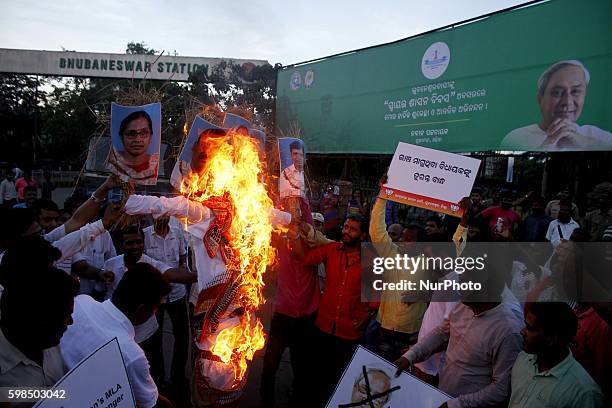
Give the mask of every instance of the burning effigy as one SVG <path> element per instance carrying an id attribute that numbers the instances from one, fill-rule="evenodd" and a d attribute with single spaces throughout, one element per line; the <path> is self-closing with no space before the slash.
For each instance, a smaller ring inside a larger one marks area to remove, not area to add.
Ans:
<path id="1" fill-rule="evenodd" d="M 290 223 L 291 215 L 275 209 L 261 175 L 264 170 L 257 139 L 237 129 L 207 128 L 196 129 L 197 139 L 190 143 L 191 156 L 183 161 L 189 163 L 189 172 L 181 174 L 179 189 L 181 195 L 171 198 L 133 195 L 126 201 L 125 210 L 130 214 L 172 215 L 181 219 L 189 236 L 198 276 L 198 295 L 194 311 L 196 330 L 194 340 L 197 352 L 192 379 L 192 401 L 195 406 L 234 406 L 243 392 L 248 375 L 248 366 L 256 351 L 264 348 L 265 338 L 263 326 L 255 313 L 265 301 L 263 294 L 263 276 L 268 266 L 274 263 L 275 252 L 271 245 L 273 229 Z"/>

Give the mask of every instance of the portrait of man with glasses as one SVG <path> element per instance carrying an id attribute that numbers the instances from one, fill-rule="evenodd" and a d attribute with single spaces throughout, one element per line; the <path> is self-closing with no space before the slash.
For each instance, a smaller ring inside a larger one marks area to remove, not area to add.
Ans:
<path id="1" fill-rule="evenodd" d="M 111 114 L 112 148 L 109 155 L 107 168 L 120 177 L 124 181 L 130 180 L 138 184 L 155 184 L 157 180 L 159 159 L 160 139 L 160 122 L 161 112 L 160 103 L 136 107 L 130 107 L 113 104 Z"/>

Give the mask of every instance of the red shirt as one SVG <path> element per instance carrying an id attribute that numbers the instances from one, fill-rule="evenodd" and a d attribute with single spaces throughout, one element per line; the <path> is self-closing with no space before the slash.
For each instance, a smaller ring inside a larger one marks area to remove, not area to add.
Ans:
<path id="1" fill-rule="evenodd" d="M 17 179 L 15 183 L 15 188 L 17 189 L 18 195 L 18 199 L 20 200 L 24 200 L 24 190 L 26 186 L 32 186 L 37 188 L 38 184 L 35 180 L 31 179 L 29 182 L 25 180 L 26 179 L 22 177 L 18 179 Z"/>
<path id="2" fill-rule="evenodd" d="M 279 239 L 277 247 L 279 263 L 277 271 L 277 286 L 274 303 L 274 311 L 295 318 L 311 315 L 318 309 L 320 296 L 319 279 L 316 266 L 307 266 L 301 261 L 297 260 L 287 248 L 285 240 Z"/>
<path id="3" fill-rule="evenodd" d="M 511 209 L 504 209 L 499 206 L 494 207 L 490 207 L 484 210 L 480 215 L 488 222 L 488 226 L 491 231 L 495 229 L 498 218 L 501 218 L 503 221 L 503 228 L 509 228 L 511 232 L 515 224 L 521 220 L 520 215 Z"/>
<path id="4" fill-rule="evenodd" d="M 320 330 L 346 340 L 357 340 L 363 336 L 369 315 L 369 304 L 361 301 L 361 263 L 359 258 L 349 264 L 346 249 L 342 243 L 333 242 L 308 251 L 303 261 L 305 265 L 315 266 L 322 262 L 325 266 L 326 274 L 325 288 L 320 303 L 316 324 Z"/>
<path id="5" fill-rule="evenodd" d="M 612 389 L 612 329 L 596 312 L 592 307 L 583 312 L 576 312 L 579 324 L 575 339 L 575 345 L 571 348 L 575 358 L 593 378 L 609 397 Z"/>

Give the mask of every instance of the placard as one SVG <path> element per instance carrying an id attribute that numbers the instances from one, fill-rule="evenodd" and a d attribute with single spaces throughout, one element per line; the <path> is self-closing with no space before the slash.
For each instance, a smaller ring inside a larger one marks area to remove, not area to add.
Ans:
<path id="1" fill-rule="evenodd" d="M 384 359 L 364 348 L 359 346 L 344 373 L 332 396 L 327 404 L 327 408 L 369 407 L 386 408 L 414 407 L 425 408 L 437 408 L 452 397 L 434 387 L 407 373 L 403 372 L 399 377 L 395 377 L 396 367 Z"/>
<path id="2" fill-rule="evenodd" d="M 117 338 L 114 338 L 84 359 L 65 375 L 54 385 L 53 390 L 62 390 L 66 399 L 48 399 L 39 401 L 34 408 L 81 408 L 85 407 L 96 408 L 112 407 L 117 408 L 132 408 L 136 406 Z"/>
<path id="3" fill-rule="evenodd" d="M 461 217 L 462 213 L 459 203 L 462 198 L 469 196 L 478 172 L 480 160 L 460 155 L 445 152 L 400 142 L 395 151 L 388 173 L 388 182 L 381 190 L 380 197 L 401 203 L 447 214 L 452 216 Z"/>

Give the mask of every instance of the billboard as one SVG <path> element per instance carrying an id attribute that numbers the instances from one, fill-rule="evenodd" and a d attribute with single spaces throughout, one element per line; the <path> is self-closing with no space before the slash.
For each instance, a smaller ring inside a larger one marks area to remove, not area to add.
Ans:
<path id="1" fill-rule="evenodd" d="M 456 152 L 503 150 L 521 151 L 612 150 L 612 11 L 612 2 L 605 0 L 552 0 L 493 15 L 458 27 L 439 30 L 394 43 L 286 68 L 279 71 L 277 89 L 277 134 L 291 136 L 291 129 L 299 128 L 312 153 L 392 153 L 400 141 L 435 149 Z"/>
<path id="2" fill-rule="evenodd" d="M 242 66 L 246 72 L 256 66 L 265 65 L 267 61 L 259 60 L 189 57 L 162 55 L 118 54 L 64 51 L 46 51 L 11 49 L 0 48 L 0 72 L 5 73 L 34 74 L 57 76 L 93 77 L 110 78 L 188 81 L 189 75 L 199 71 L 210 72 L 222 62 L 230 62 Z"/>

